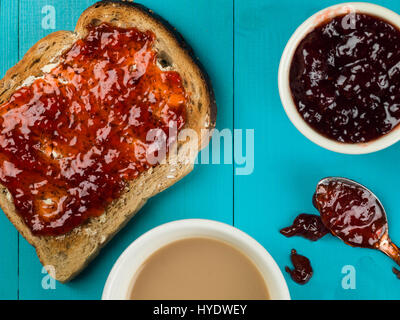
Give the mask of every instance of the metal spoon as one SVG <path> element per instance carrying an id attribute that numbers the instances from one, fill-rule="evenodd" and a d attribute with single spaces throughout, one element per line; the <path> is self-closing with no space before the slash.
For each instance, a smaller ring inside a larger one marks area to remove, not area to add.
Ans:
<path id="1" fill-rule="evenodd" d="M 370 248 L 379 250 L 384 253 L 400 265 L 400 250 L 391 240 L 389 236 L 387 218 L 386 212 L 381 202 L 375 194 L 363 185 L 349 179 L 338 177 L 330 177 L 321 180 L 318 184 L 314 198 L 314 204 L 320 212 L 322 220 L 331 233 L 339 238 L 347 244 L 356 247 Z M 363 201 L 361 203 L 356 201 L 351 201 L 351 194 L 345 192 L 351 192 L 352 189 L 355 193 L 356 197 L 361 196 Z M 360 227 L 353 222 L 358 219 L 359 224 L 366 223 Z M 366 244 L 366 236 L 369 232 L 371 236 Z M 333 188 L 330 196 L 327 188 Z M 340 187 L 348 191 L 341 193 Z M 323 201 L 327 201 L 324 207 Z M 329 212 L 329 206 L 331 206 L 331 210 Z"/>

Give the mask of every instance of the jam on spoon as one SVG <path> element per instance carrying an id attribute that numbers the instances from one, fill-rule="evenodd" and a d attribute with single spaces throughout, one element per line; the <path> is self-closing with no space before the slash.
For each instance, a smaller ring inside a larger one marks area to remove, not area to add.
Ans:
<path id="1" fill-rule="evenodd" d="M 291 260 L 294 267 L 294 269 L 293 270 L 286 266 L 285 269 L 290 275 L 293 281 L 297 282 L 296 283 L 304 285 L 305 284 L 310 280 L 313 274 L 313 270 L 309 259 L 301 255 L 299 255 L 295 249 L 292 249 L 291 254 Z"/>
<path id="2" fill-rule="evenodd" d="M 386 213 L 379 199 L 368 189 L 362 185 L 354 181 L 343 178 L 332 177 L 321 180 L 317 186 L 313 201 L 315 206 L 320 212 L 323 223 L 331 233 L 339 238 L 349 245 L 356 247 L 375 249 L 379 250 L 387 255 L 400 265 L 400 250 L 389 238 Z"/>
<path id="3" fill-rule="evenodd" d="M 320 216 L 316 215 L 308 214 L 303 213 L 296 217 L 296 218 L 291 226 L 281 229 L 280 232 L 283 235 L 287 237 L 300 236 L 307 239 L 312 241 L 316 241 L 324 237 L 329 232 L 324 225 L 322 221 Z"/>

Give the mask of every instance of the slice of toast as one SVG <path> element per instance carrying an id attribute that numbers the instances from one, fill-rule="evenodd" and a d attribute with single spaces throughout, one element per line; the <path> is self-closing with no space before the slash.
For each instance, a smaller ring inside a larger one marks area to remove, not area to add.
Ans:
<path id="1" fill-rule="evenodd" d="M 216 107 L 213 90 L 207 75 L 190 48 L 178 32 L 166 21 L 141 5 L 126 1 L 108 1 L 98 2 L 84 11 L 77 23 L 75 32 L 65 31 L 54 32 L 42 39 L 31 48 L 19 63 L 9 70 L 0 82 L 0 104 L 6 102 L 17 88 L 23 85 L 30 78 L 43 75 L 43 68 L 57 62 L 63 52 L 70 48 L 73 43 L 87 35 L 87 25 L 95 25 L 105 22 L 123 28 L 134 27 L 142 31 L 152 30 L 156 37 L 154 45 L 161 67 L 179 72 L 186 90 L 190 95 L 190 101 L 187 106 L 187 118 L 185 128 L 196 130 L 199 140 L 189 139 L 183 143 L 178 141 L 177 150 L 178 161 L 160 164 L 141 174 L 135 179 L 129 182 L 127 187 L 120 197 L 112 202 L 100 217 L 91 218 L 84 224 L 61 236 L 34 236 L 16 211 L 10 194 L 4 186 L 0 186 L 0 206 L 10 220 L 24 237 L 35 247 L 41 263 L 46 266 L 53 266 L 55 271 L 54 277 L 61 282 L 67 282 L 80 272 L 98 253 L 101 248 L 118 232 L 151 197 L 171 186 L 192 171 L 194 160 L 199 150 L 208 144 L 210 138 L 205 129 L 211 130 L 215 127 Z"/>

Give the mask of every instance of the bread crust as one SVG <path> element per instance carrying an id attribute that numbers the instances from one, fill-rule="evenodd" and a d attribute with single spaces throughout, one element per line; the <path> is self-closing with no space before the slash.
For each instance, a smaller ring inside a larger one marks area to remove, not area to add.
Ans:
<path id="1" fill-rule="evenodd" d="M 68 282 L 80 272 L 99 252 L 104 245 L 141 209 L 148 199 L 168 188 L 192 171 L 194 161 L 199 150 L 208 144 L 210 138 L 209 131 L 214 130 L 217 110 L 214 94 L 210 80 L 203 67 L 195 56 L 193 51 L 180 34 L 166 21 L 152 11 L 137 3 L 114 0 L 107 0 L 96 3 L 84 11 L 78 20 L 75 31 L 60 31 L 50 34 L 36 43 L 15 66 L 11 68 L 0 82 L 0 103 L 6 102 L 15 91 L 30 77 L 40 77 L 43 73 L 42 69 L 50 64 L 57 63 L 61 55 L 77 40 L 85 37 L 87 33 L 86 25 L 106 22 L 119 27 L 135 27 L 142 31 L 151 30 L 156 36 L 154 47 L 161 59 L 167 59 L 171 69 L 180 73 L 185 87 L 190 94 L 190 100 L 187 110 L 187 122 L 185 127 L 196 131 L 200 141 L 186 141 L 177 144 L 177 155 L 171 156 L 169 162 L 158 165 L 143 173 L 136 179 L 130 182 L 121 196 L 109 205 L 102 216 L 90 219 L 83 225 L 62 236 L 35 236 L 17 213 L 9 192 L 4 186 L 0 185 L 0 205 L 6 215 L 26 240 L 35 247 L 41 263 L 45 266 L 53 266 L 55 271 L 54 277 L 61 282 Z"/>

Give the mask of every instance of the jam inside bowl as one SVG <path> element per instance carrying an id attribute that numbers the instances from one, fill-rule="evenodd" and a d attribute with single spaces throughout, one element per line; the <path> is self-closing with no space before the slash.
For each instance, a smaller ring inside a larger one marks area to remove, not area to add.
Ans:
<path id="1" fill-rule="evenodd" d="M 334 6 L 321 11 L 310 18 L 299 27 L 288 42 L 283 54 L 279 70 L 279 90 L 283 106 L 288 116 L 297 129 L 313 142 L 329 150 L 347 154 L 365 154 L 385 149 L 400 140 L 400 107 L 397 113 L 397 102 L 400 103 L 400 88 L 398 78 L 396 64 L 400 65 L 400 53 L 397 43 L 400 43 L 400 30 L 399 15 L 383 7 L 367 3 L 348 3 Z"/>

